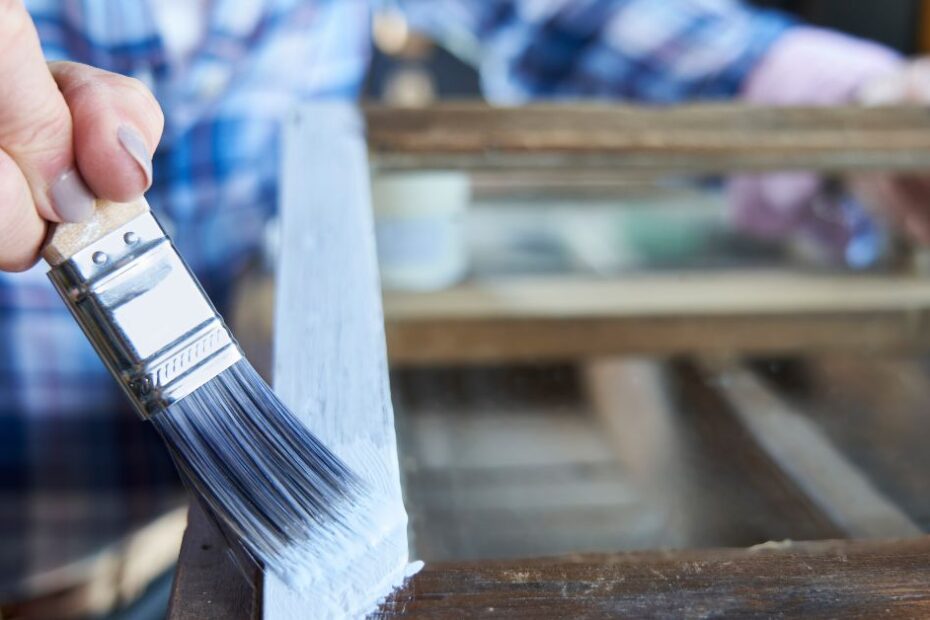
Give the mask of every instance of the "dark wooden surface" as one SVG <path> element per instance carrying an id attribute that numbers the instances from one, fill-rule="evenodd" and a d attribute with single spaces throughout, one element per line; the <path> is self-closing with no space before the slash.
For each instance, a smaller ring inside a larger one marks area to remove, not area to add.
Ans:
<path id="1" fill-rule="evenodd" d="M 732 104 L 644 107 L 595 104 L 573 105 L 535 105 L 513 108 L 496 108 L 476 103 L 451 103 L 421 109 L 374 106 L 366 108 L 369 146 L 375 163 L 382 168 L 404 169 L 445 168 L 497 169 L 532 168 L 607 168 L 693 172 L 775 169 L 857 170 L 866 169 L 918 170 L 930 167 L 930 112 L 920 108 L 769 108 Z"/>
<path id="2" fill-rule="evenodd" d="M 384 604 L 377 618 L 453 618 L 478 617 L 567 618 L 636 617 L 643 618 L 725 617 L 860 618 L 930 618 L 930 537 L 904 541 L 831 541 L 808 543 L 775 543 L 747 549 L 720 549 L 570 556 L 557 558 L 428 565 Z M 179 567 L 169 619 L 173 620 L 204 619 L 253 620 L 260 617 L 260 578 L 253 574 L 254 589 L 230 559 L 208 521 L 194 509 Z"/>
<path id="3" fill-rule="evenodd" d="M 603 618 L 614 617 L 661 618 L 774 617 L 821 618 L 930 618 L 930 539 L 895 542 L 827 542 L 772 545 L 745 550 L 708 550 L 673 552 L 654 552 L 428 566 L 382 607 L 381 618 L 431 618 L 499 617 L 538 618 Z"/>
<path id="4" fill-rule="evenodd" d="M 236 561 L 228 544 L 213 521 L 207 517 L 199 503 L 194 501 L 188 515 L 188 525 L 184 538 L 174 580 L 168 616 L 168 620 L 198 620 L 202 619 L 255 620 L 261 618 L 261 600 L 262 583 L 261 574 L 257 569 L 245 570 Z"/>

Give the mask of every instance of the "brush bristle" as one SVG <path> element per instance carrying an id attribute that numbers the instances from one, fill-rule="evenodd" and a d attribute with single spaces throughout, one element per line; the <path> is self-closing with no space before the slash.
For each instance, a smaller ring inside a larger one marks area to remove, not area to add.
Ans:
<path id="1" fill-rule="evenodd" d="M 243 359 L 152 419 L 172 453 L 182 474 L 259 561 L 288 581 L 314 572 L 373 534 L 366 519 L 373 501 L 366 485 L 286 408 L 248 362 Z"/>

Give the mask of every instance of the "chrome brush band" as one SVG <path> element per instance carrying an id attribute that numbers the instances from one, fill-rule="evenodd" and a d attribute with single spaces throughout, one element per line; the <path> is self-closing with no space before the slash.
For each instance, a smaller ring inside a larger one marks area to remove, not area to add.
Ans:
<path id="1" fill-rule="evenodd" d="M 145 213 L 95 242 L 50 272 L 49 277 L 106 365 L 128 394 L 140 415 L 147 417 L 182 399 L 242 358 L 241 352 L 219 316 L 153 216 Z"/>

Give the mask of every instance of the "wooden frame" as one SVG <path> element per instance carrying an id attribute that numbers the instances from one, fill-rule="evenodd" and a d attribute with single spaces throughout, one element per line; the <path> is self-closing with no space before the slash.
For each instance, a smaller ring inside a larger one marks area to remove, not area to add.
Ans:
<path id="1" fill-rule="evenodd" d="M 486 170 L 553 169 L 610 169 L 629 172 L 696 173 L 765 170 L 815 170 L 832 172 L 862 170 L 924 170 L 930 167 L 930 125 L 924 108 L 772 108 L 727 104 L 650 107 L 622 106 L 611 104 L 557 105 L 538 104 L 516 108 L 495 108 L 475 103 L 439 104 L 427 109 L 398 109 L 381 106 L 367 106 L 368 142 L 374 164 L 383 169 L 441 169 L 456 168 Z"/>
<path id="2" fill-rule="evenodd" d="M 767 355 L 796 352 L 899 353 L 920 352 L 930 347 L 930 281 L 919 275 L 902 274 L 891 276 L 816 274 L 771 269 L 767 271 L 644 275 L 598 279 L 578 277 L 514 277 L 467 283 L 437 292 L 385 291 L 384 296 L 385 328 L 391 367 L 571 360 L 588 356 L 713 354 L 736 353 Z M 275 288 L 270 281 L 257 281 L 242 293 L 239 324 L 247 333 L 248 344 L 272 341 Z"/>
<path id="3" fill-rule="evenodd" d="M 913 275 L 892 277 L 816 275 L 779 271 L 671 274 L 598 280 L 579 278 L 515 278 L 469 283 L 439 292 L 389 292 L 385 295 L 388 347 L 393 366 L 579 359 L 587 356 L 733 353 L 772 354 L 819 351 L 921 351 L 930 347 L 930 281 Z"/>
<path id="4" fill-rule="evenodd" d="M 764 616 L 766 612 L 809 617 L 917 617 L 930 613 L 926 575 L 930 565 L 930 538 L 905 540 L 769 544 L 746 550 L 720 549 L 429 565 L 382 604 L 378 617 L 463 617 L 494 614 L 555 617 L 650 616 L 717 614 Z M 930 165 L 930 120 L 923 111 L 841 110 L 793 111 L 718 107 L 656 111 L 599 108 L 563 110 L 549 107 L 520 112 L 456 106 L 424 112 L 369 109 L 369 143 L 377 165 L 392 168 L 429 166 L 522 167 L 580 164 L 695 170 L 805 166 L 822 170 L 890 168 L 908 170 Z M 309 394 L 318 403 L 347 397 L 380 404 L 374 414 L 389 480 L 397 474 L 390 417 L 371 244 L 370 220 L 357 201 L 368 199 L 362 192 L 340 225 L 317 209 L 291 221 L 284 242 L 284 280 L 291 288 L 279 289 L 277 378 L 284 397 L 305 414 Z M 170 618 L 258 618 L 267 589 L 255 572 L 240 580 L 214 528 L 196 506 L 192 508 Z M 906 282 L 907 293 L 888 302 L 879 283 L 864 283 L 861 297 L 839 313 L 802 301 L 784 312 L 797 330 L 791 347 L 832 324 L 857 330 L 858 347 L 916 338 L 918 348 L 926 345 L 925 308 L 927 291 L 918 282 Z M 871 488 L 859 486 L 857 517 L 850 519 L 840 502 L 810 503 L 809 510 L 840 533 L 909 537 L 919 531 Z M 816 493 L 797 454 L 784 455 L 785 438 L 758 440 L 765 425 L 753 418 L 736 419 L 767 461 L 802 495 Z M 343 165 L 357 175 L 364 156 L 356 150 L 334 150 L 313 165 L 332 174 Z M 337 106 L 305 112 L 320 127 L 343 127 L 353 113 Z M 368 396 L 347 395 L 338 381 L 307 386 L 307 377 L 330 376 L 332 369 L 368 380 L 351 383 Z M 345 315 L 350 325 L 368 330 L 362 339 L 339 337 L 320 349 L 307 349 L 307 343 L 345 330 L 331 321 Z M 317 424 L 338 451 L 344 433 L 353 431 L 330 412 Z M 305 178 L 298 187 L 319 192 L 315 204 L 326 205 L 345 189 L 317 177 L 322 186 L 310 188 Z M 863 517 L 873 505 L 900 519 L 889 529 L 873 529 Z M 760 399 L 759 385 L 744 383 L 729 394 L 730 403 Z M 319 216 L 333 239 L 308 241 L 297 226 L 316 224 Z M 348 260 L 348 273 L 335 270 L 318 280 L 296 277 L 324 266 L 341 266 Z M 761 306 L 743 312 L 744 324 L 767 319 Z M 659 313 L 652 307 L 635 316 L 644 326 Z M 901 331 L 902 317 L 914 317 L 917 331 Z M 614 121 L 605 137 L 597 137 L 597 122 Z M 717 314 L 730 325 L 740 322 L 731 309 Z M 707 308 L 677 320 L 708 320 Z M 345 254 L 362 240 L 362 260 Z M 401 303 L 387 300 L 394 317 L 402 316 Z M 791 415 L 785 407 L 770 406 L 769 415 Z M 325 299 L 333 307 L 319 312 L 313 304 Z M 417 361 L 463 361 L 435 355 Z M 359 298 L 345 288 L 357 285 L 366 288 Z M 311 287 L 312 292 L 293 293 L 299 282 Z M 862 336 L 861 327 L 876 325 L 870 336 Z M 407 320 L 423 320 L 408 306 Z M 604 333 L 621 328 L 615 317 Z M 683 349 L 671 346 L 651 352 L 677 352 Z M 575 318 L 570 317 L 551 329 L 562 329 Z M 363 310 L 346 304 L 361 298 Z M 841 462 L 832 471 L 850 473 Z M 816 438 L 800 445 L 817 447 Z"/>

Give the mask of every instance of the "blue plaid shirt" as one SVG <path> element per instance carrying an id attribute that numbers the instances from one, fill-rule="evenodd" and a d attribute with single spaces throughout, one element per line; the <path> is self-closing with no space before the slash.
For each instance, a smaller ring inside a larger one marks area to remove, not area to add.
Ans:
<path id="1" fill-rule="evenodd" d="M 152 15 L 152 0 L 27 0 L 48 59 L 69 59 L 137 77 L 149 84 L 167 113 L 166 134 L 154 160 L 156 182 L 148 197 L 221 310 L 233 280 L 258 247 L 264 223 L 275 211 L 279 120 L 298 100 L 357 97 L 370 53 L 371 0 L 215 0 L 208 4 L 205 34 L 193 54 L 181 64 L 171 61 Z M 47 281 L 41 265 L 24 274 L 0 274 L 0 596 L 31 592 L 34 577 L 89 556 L 180 501 L 178 479 L 153 430 L 135 417 Z M 407 12 L 410 22 L 478 65 L 488 98 L 510 103 L 536 98 L 632 98 L 659 102 L 735 96 L 749 71 L 790 23 L 783 17 L 727 0 L 396 0 L 390 4 Z"/>

